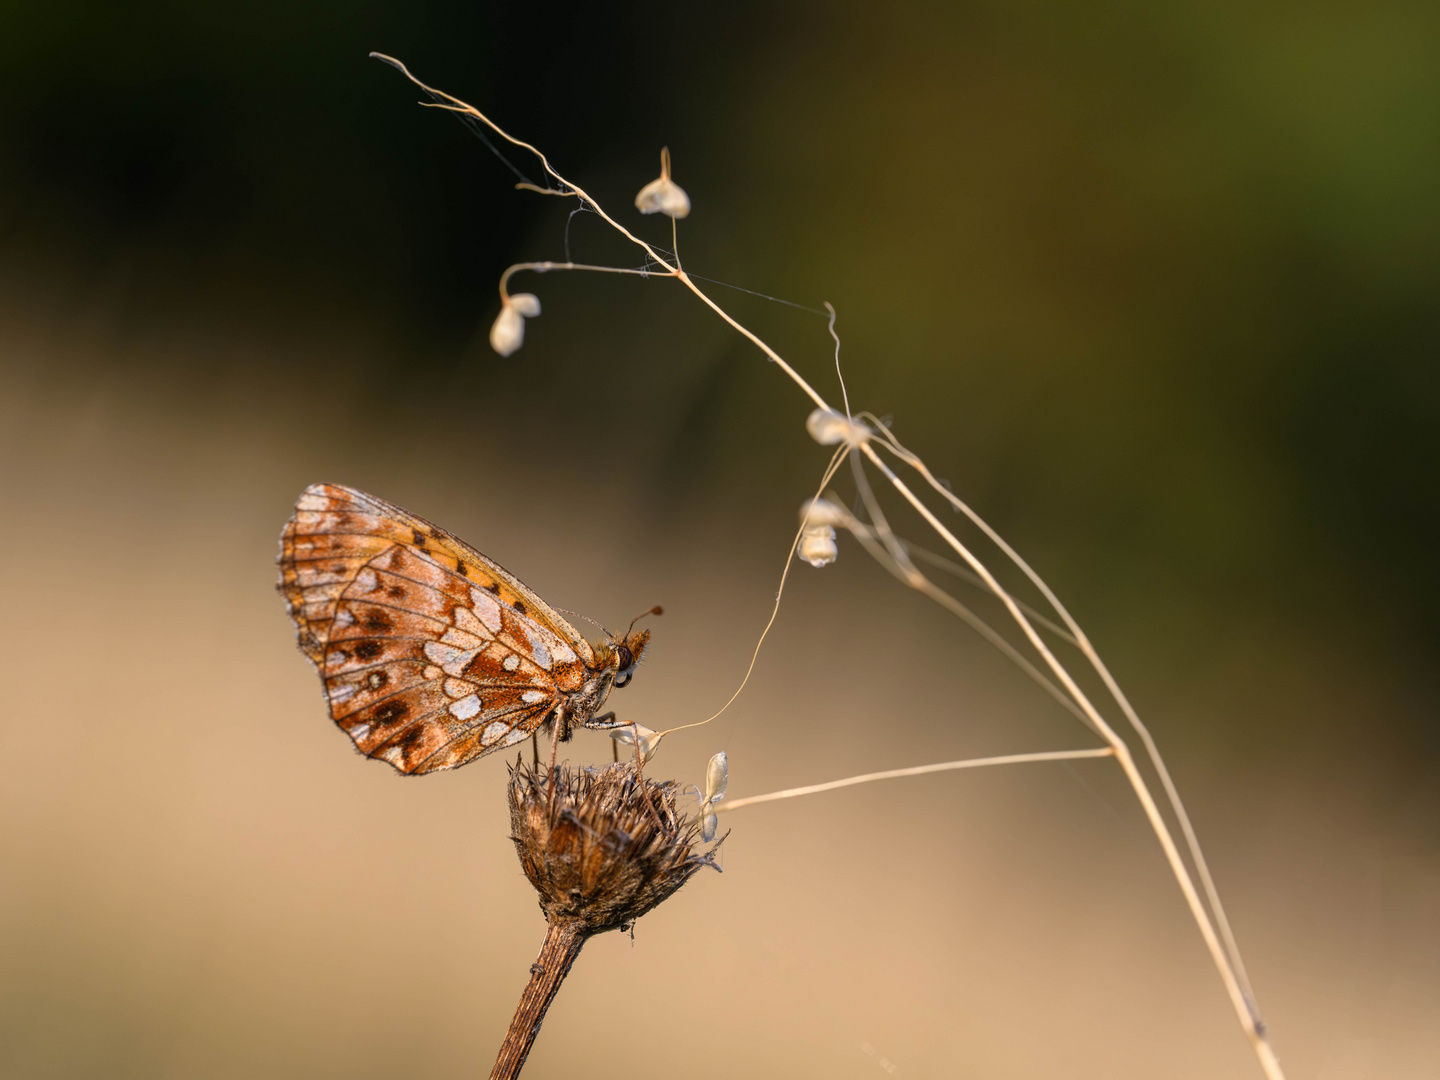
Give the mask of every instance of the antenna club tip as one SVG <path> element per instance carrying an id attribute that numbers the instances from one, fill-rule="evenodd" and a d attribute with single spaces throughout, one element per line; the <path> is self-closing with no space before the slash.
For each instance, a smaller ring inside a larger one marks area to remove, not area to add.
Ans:
<path id="1" fill-rule="evenodd" d="M 659 605 L 655 605 L 646 613 L 650 615 L 659 616 L 664 614 L 663 606 Z"/>

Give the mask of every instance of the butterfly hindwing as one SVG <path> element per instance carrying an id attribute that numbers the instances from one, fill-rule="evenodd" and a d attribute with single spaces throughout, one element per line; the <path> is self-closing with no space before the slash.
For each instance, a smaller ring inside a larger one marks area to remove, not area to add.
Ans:
<path id="1" fill-rule="evenodd" d="M 422 773 L 456 766 L 529 736 L 583 681 L 593 654 L 587 640 L 512 575 L 444 530 L 372 496 L 337 485 L 313 485 L 303 493 L 282 535 L 280 587 L 296 624 L 300 647 L 320 670 L 332 717 L 365 755 L 382 759 L 404 773 Z"/>

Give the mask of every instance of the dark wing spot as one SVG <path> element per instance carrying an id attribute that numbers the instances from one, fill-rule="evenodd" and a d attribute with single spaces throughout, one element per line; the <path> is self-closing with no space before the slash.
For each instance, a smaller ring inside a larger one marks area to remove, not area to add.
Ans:
<path id="1" fill-rule="evenodd" d="M 367 677 L 367 685 L 370 690 L 377 690 L 382 688 L 388 683 L 389 679 L 388 673 L 384 671 L 373 671 Z"/>
<path id="2" fill-rule="evenodd" d="M 390 597 L 395 599 L 399 599 L 405 596 L 406 591 L 403 586 L 396 584 L 388 587 L 387 592 Z"/>
<path id="3" fill-rule="evenodd" d="M 378 707 L 373 714 L 373 719 L 380 724 L 391 724 L 401 720 L 410 712 L 410 706 L 402 701 L 394 700 L 385 703 Z"/>
<path id="4" fill-rule="evenodd" d="M 460 576 L 465 577 L 468 575 L 468 569 L 463 560 L 457 559 L 456 570 Z"/>
<path id="5" fill-rule="evenodd" d="M 493 581 L 483 586 L 485 589 L 493 594 L 498 596 L 500 589 L 498 582 Z"/>
<path id="6" fill-rule="evenodd" d="M 429 738 L 429 734 L 424 725 L 417 725 L 394 739 L 392 744 L 401 747 L 405 761 L 405 770 L 408 771 L 412 765 L 410 759 L 424 750 Z"/>
<path id="7" fill-rule="evenodd" d="M 373 640 L 366 640 L 361 642 L 354 647 L 353 653 L 356 658 L 363 661 L 373 660 L 383 653 L 384 647 L 381 642 Z"/>
<path id="8" fill-rule="evenodd" d="M 374 633 L 386 633 L 393 629 L 393 620 L 383 609 L 371 608 L 360 622 L 363 628 Z"/>
<path id="9" fill-rule="evenodd" d="M 522 615 L 526 613 L 526 608 L 524 604 L 521 600 L 518 599 L 513 602 L 513 608 Z"/>
<path id="10" fill-rule="evenodd" d="M 414 546 L 424 550 L 428 538 L 424 532 L 417 528 L 412 528 Z"/>

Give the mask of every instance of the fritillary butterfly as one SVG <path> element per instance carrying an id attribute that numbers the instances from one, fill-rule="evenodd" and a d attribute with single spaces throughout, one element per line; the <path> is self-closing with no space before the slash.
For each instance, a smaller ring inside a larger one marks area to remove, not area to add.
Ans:
<path id="1" fill-rule="evenodd" d="M 318 484 L 305 489 L 281 535 L 279 587 L 297 629 L 299 646 L 320 671 L 332 718 L 365 756 L 384 760 L 402 773 L 419 774 L 456 767 L 493 751 L 522 741 L 547 723 L 555 723 L 563 740 L 575 725 L 603 730 L 622 726 L 612 714 L 596 715 L 613 687 L 627 684 L 650 637 L 648 629 L 612 636 L 595 646 L 516 577 L 444 530 L 381 499 L 342 485 Z"/>

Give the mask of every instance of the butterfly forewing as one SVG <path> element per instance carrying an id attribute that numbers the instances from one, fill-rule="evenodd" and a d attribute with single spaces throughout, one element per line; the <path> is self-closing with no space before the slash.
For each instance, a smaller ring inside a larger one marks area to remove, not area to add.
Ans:
<path id="1" fill-rule="evenodd" d="M 404 773 L 422 773 L 456 766 L 530 736 L 583 680 L 595 656 L 587 640 L 516 578 L 444 530 L 372 496 L 337 485 L 315 485 L 305 490 L 282 534 L 280 587 L 297 627 L 300 646 L 321 672 L 332 717 L 365 755 L 382 759 Z"/>

